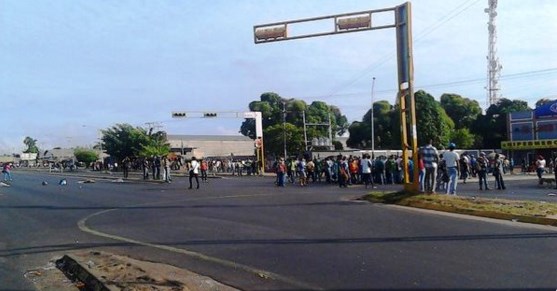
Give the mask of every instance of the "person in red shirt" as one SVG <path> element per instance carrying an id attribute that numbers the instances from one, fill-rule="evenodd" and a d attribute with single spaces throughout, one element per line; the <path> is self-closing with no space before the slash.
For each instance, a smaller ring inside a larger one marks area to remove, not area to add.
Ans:
<path id="1" fill-rule="evenodd" d="M 424 183 L 425 173 L 426 173 L 424 161 L 421 155 L 421 154 L 418 153 L 418 162 L 419 176 L 420 192 L 425 192 Z"/>
<path id="2" fill-rule="evenodd" d="M 201 169 L 201 176 L 202 182 L 208 183 L 206 182 L 208 182 L 207 178 L 208 164 L 206 160 L 204 158 L 201 162 L 200 171 Z"/>

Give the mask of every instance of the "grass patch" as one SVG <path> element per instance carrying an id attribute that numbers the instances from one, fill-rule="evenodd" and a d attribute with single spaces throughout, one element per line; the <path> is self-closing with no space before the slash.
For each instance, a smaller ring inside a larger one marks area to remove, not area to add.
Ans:
<path id="1" fill-rule="evenodd" d="M 493 218 L 548 225 L 557 226 L 557 203 L 553 203 L 540 201 L 525 201 L 498 199 L 494 199 L 471 197 L 464 197 L 444 195 L 439 195 L 413 194 L 402 191 L 396 192 L 379 192 L 375 191 L 361 198 L 376 203 L 393 204 L 412 207 L 464 214 Z"/>

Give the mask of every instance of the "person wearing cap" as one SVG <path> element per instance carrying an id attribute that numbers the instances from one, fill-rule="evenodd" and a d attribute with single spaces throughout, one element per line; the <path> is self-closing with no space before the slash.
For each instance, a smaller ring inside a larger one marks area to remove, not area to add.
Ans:
<path id="1" fill-rule="evenodd" d="M 459 155 L 453 150 L 457 147 L 454 143 L 450 143 L 448 149 L 449 147 L 449 152 L 445 152 L 443 155 L 443 159 L 446 164 L 449 177 L 449 182 L 446 193 L 456 195 L 457 179 L 459 170 L 458 172 Z"/>
<path id="2" fill-rule="evenodd" d="M 485 190 L 490 190 L 487 183 L 487 177 L 488 161 L 484 152 L 481 152 L 480 155 L 476 161 L 476 169 L 479 180 L 479 190 L 483 190 L 485 187 Z"/>

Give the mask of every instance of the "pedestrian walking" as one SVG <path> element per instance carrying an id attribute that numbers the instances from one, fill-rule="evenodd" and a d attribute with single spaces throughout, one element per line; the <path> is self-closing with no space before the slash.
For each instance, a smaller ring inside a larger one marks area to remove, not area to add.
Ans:
<path id="1" fill-rule="evenodd" d="M 189 172 L 189 189 L 192 189 L 192 182 L 193 178 L 195 178 L 196 184 L 196 189 L 199 189 L 199 177 L 198 179 L 200 168 L 200 164 L 197 160 L 196 157 L 192 157 L 191 166 Z"/>
<path id="2" fill-rule="evenodd" d="M 3 166 L 2 170 L 3 176 L 4 181 L 12 181 L 13 179 L 11 173 L 12 163 L 5 163 Z"/>
<path id="3" fill-rule="evenodd" d="M 449 152 L 445 152 L 443 155 L 443 159 L 446 163 L 447 169 L 449 176 L 449 182 L 446 194 L 451 195 L 449 194 L 456 195 L 456 191 L 458 180 L 458 167 L 460 156 L 454 151 L 456 147 L 455 143 L 450 143 L 448 149 L 449 147 Z"/>
<path id="4" fill-rule="evenodd" d="M 542 155 L 539 155 L 536 161 L 536 172 L 541 184 L 541 180 L 543 175 L 545 171 L 546 163 L 546 161 Z"/>

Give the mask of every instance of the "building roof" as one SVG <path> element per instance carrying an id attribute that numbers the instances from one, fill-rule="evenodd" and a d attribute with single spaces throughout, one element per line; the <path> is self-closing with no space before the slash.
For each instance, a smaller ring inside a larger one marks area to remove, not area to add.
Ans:
<path id="1" fill-rule="evenodd" d="M 191 141 L 252 141 L 252 139 L 248 137 L 240 135 L 236 136 L 230 135 L 174 135 L 168 134 L 167 136 L 167 140 L 169 141 L 173 140 L 174 141 L 178 140 Z"/>

